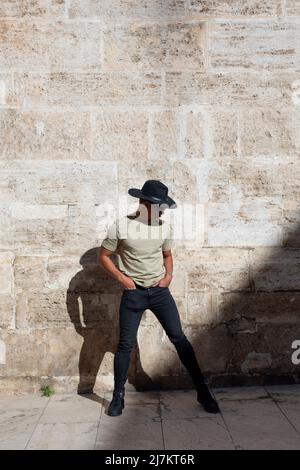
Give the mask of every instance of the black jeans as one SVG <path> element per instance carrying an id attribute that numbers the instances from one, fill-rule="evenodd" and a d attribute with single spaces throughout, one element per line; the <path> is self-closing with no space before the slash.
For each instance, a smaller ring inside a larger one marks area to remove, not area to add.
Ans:
<path id="1" fill-rule="evenodd" d="M 136 341 L 139 326 L 143 313 L 146 309 L 150 309 L 158 319 L 165 331 L 168 337 L 175 347 L 181 361 L 188 371 L 196 387 L 203 383 L 204 379 L 192 346 L 182 329 L 179 313 L 174 299 L 168 287 L 162 287 L 158 286 L 140 289 L 137 285 L 137 289 L 127 290 L 124 289 L 120 304 L 119 313 L 119 318 L 120 334 L 118 346 L 114 358 L 114 380 L 115 390 L 124 390 L 125 383 L 127 379 L 127 374 L 130 362 L 131 353 Z"/>

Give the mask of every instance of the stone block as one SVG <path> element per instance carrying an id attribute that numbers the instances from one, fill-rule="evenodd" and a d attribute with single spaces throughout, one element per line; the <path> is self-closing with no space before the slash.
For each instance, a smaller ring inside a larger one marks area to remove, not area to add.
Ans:
<path id="1" fill-rule="evenodd" d="M 180 362 L 175 347 L 171 342 L 162 327 L 157 320 L 156 325 L 149 325 L 141 324 L 138 333 L 138 338 L 140 362 L 144 370 L 151 378 L 153 380 L 157 377 L 164 375 L 173 376 L 177 376 L 179 373 L 180 367 Z"/>
<path id="2" fill-rule="evenodd" d="M 286 247 L 300 247 L 299 240 L 299 235 L 300 215 L 298 209 L 298 205 L 296 200 L 292 201 L 286 200 L 283 203 L 283 211 L 282 234 L 282 245 Z"/>
<path id="3" fill-rule="evenodd" d="M 284 4 L 286 14 L 289 16 L 299 16 L 300 14 L 300 5 L 298 0 L 286 0 Z"/>
<path id="4" fill-rule="evenodd" d="M 23 111 L 10 109 L 0 111 L 0 153 L 3 159 L 37 159 L 41 160 L 58 159 L 88 159 L 90 155 L 91 135 L 90 121 L 88 113 L 66 112 L 51 112 Z"/>
<path id="5" fill-rule="evenodd" d="M 5 72 L 0 72 L 0 106 L 5 108 L 6 107 L 15 106 L 19 105 L 19 99 L 18 95 L 15 90 L 14 87 L 13 73 L 9 71 Z"/>
<path id="6" fill-rule="evenodd" d="M 92 247 L 98 247 L 105 235 L 105 228 L 102 223 L 105 218 L 102 211 L 98 211 L 102 204 L 97 205 L 92 202 L 65 205 L 13 203 L 6 202 L 0 210 L 4 216 L 1 221 L 3 228 L 1 232 L 1 249 L 14 249 L 16 254 L 30 256 L 47 256 L 49 252 L 53 255 L 71 255 L 79 257 Z M 93 197 L 88 185 L 76 188 L 79 190 L 78 199 L 82 194 L 82 199 Z M 116 191 L 109 200 L 109 204 L 115 204 Z M 24 193 L 29 195 L 25 186 Z M 45 194 L 47 198 L 47 191 L 45 186 Z"/>
<path id="7" fill-rule="evenodd" d="M 203 69 L 204 65 L 204 45 L 205 41 L 204 28 L 204 23 L 186 23 L 182 22 L 174 22 L 150 24 L 144 24 L 136 23 L 123 26 L 117 25 L 104 28 L 104 55 L 103 64 L 105 68 L 116 69 L 154 69 L 158 70 L 163 69 Z"/>
<path id="8" fill-rule="evenodd" d="M 2 201 L 35 204 L 55 204 L 98 203 L 102 203 L 113 200 L 115 195 L 116 171 L 116 167 L 114 163 L 107 162 L 77 161 L 39 161 L 29 160 L 23 161 L 15 160 L 13 161 L 2 161 L 0 165 L 2 177 L 0 188 L 2 196 Z"/>
<path id="9" fill-rule="evenodd" d="M 186 258 L 194 259 L 193 263 L 189 266 L 182 268 L 188 270 L 187 277 L 187 287 L 188 291 L 209 291 L 213 290 L 230 291 L 248 291 L 251 289 L 248 265 L 248 254 L 247 250 L 229 247 L 225 248 L 203 248 L 201 251 L 201 260 L 199 260 L 199 255 L 193 254 L 193 250 L 185 251 Z"/>
<path id="10" fill-rule="evenodd" d="M 76 393 L 78 381 L 78 376 L 75 375 L 71 377 L 64 376 L 60 377 L 36 376 L 0 376 L 0 395 L 12 397 L 10 396 L 14 395 L 18 396 L 31 394 L 40 395 L 40 387 L 46 384 L 51 385 L 57 393 Z M 46 397 L 42 397 L 44 401 Z"/>
<path id="11" fill-rule="evenodd" d="M 10 250 L 14 249 L 14 230 L 13 221 L 11 215 L 11 209 L 9 203 L 0 203 L 0 244 L 1 250 Z"/>
<path id="12" fill-rule="evenodd" d="M 65 108 L 78 108 L 113 105 L 143 106 L 150 105 L 157 105 L 161 104 L 162 87 L 162 78 L 160 73 L 152 72 L 135 72 L 121 70 L 123 71 L 110 71 L 88 72 L 83 71 L 73 72 L 69 71 L 63 72 L 40 73 L 36 72 L 16 72 L 14 75 L 14 84 L 19 104 L 39 107 L 50 106 L 62 106 Z"/>
<path id="13" fill-rule="evenodd" d="M 15 256 L 13 252 L 9 251 L 2 251 L 0 254 L 0 309 L 1 313 L 0 320 L 0 328 L 14 328 L 15 324 L 15 291 L 14 272 L 14 268 Z M 0 359 L 0 363 L 2 362 Z"/>
<path id="14" fill-rule="evenodd" d="M 182 106 L 180 117 L 182 139 L 182 146 L 184 150 L 184 154 L 187 158 L 191 159 L 198 158 L 207 158 L 207 164 L 211 164 L 212 160 L 220 161 L 224 166 L 229 158 L 237 156 L 238 144 L 238 115 L 236 110 L 229 110 L 222 108 L 211 107 L 207 105 L 205 106 Z"/>
<path id="15" fill-rule="evenodd" d="M 184 123 L 182 126 L 185 133 L 183 140 L 185 151 L 185 156 L 188 158 L 205 158 L 206 154 L 205 151 L 208 145 L 208 140 L 210 136 L 208 132 L 208 122 L 210 115 L 205 108 L 196 108 L 186 109 L 183 107 L 184 112 L 183 113 L 182 119 Z"/>
<path id="16" fill-rule="evenodd" d="M 280 375 L 283 370 L 285 374 L 293 374 L 297 373 L 297 366 L 293 364 L 291 358 L 294 351 L 291 346 L 294 340 L 299 338 L 300 327 L 291 324 L 282 322 L 269 324 L 259 323 L 255 332 L 239 332 L 231 336 L 231 347 L 235 354 L 231 354 L 230 365 L 229 371 L 234 371 L 238 373 L 273 375 Z"/>
<path id="17" fill-rule="evenodd" d="M 213 70 L 249 70 L 253 71 L 258 70 L 277 70 L 296 69 L 299 59 L 297 48 L 297 44 L 299 41 L 299 28 L 296 23 L 288 22 L 284 20 L 265 20 L 241 22 L 237 20 L 218 20 L 210 22 L 208 52 L 210 59 L 210 65 Z"/>
<path id="18" fill-rule="evenodd" d="M 208 246 L 277 246 L 281 245 L 282 229 L 282 197 L 247 197 L 232 197 L 232 204 L 222 203 L 211 203 L 207 210 L 207 242 Z M 255 238 L 252 237 L 255 232 Z"/>
<path id="19" fill-rule="evenodd" d="M 145 310 L 142 317 L 140 325 L 150 325 L 154 326 L 157 325 L 157 320 L 155 316 L 151 310 L 149 309 L 145 309 Z"/>
<path id="20" fill-rule="evenodd" d="M 16 292 L 19 292 L 23 290 L 27 292 L 31 290 L 42 291 L 45 286 L 47 273 L 46 272 L 47 258 L 42 256 L 27 256 L 17 255 L 15 260 L 14 267 L 14 275 L 16 288 Z"/>
<path id="21" fill-rule="evenodd" d="M 65 4 L 64 0 L 39 0 L 38 2 L 30 0 L 22 0 L 21 2 L 17 0 L 9 0 L 3 2 L 0 6 L 0 18 L 4 18 L 6 17 L 13 18 L 11 17 L 20 18 L 28 17 L 49 18 L 59 18 L 64 17 L 65 13 Z"/>
<path id="22" fill-rule="evenodd" d="M 0 294 L 13 294 L 14 277 L 13 268 L 14 259 L 15 257 L 13 252 L 10 251 L 4 252 L 0 252 L 0 263 L 1 261 L 0 270 Z"/>
<path id="23" fill-rule="evenodd" d="M 263 16 L 274 16 L 282 13 L 280 0 L 268 0 L 262 3 L 255 0 L 248 0 L 244 1 L 238 0 L 226 0 L 221 2 L 217 2 L 213 0 L 190 0 L 188 9 L 191 13 L 208 16 L 242 16 L 248 17 Z"/>
<path id="24" fill-rule="evenodd" d="M 207 189 L 209 204 L 205 208 L 207 218 L 207 210 L 209 209 L 210 205 L 214 206 L 214 203 L 218 203 L 229 204 L 231 200 L 232 196 L 232 190 L 230 178 L 230 170 L 231 172 L 230 161 L 232 160 L 224 158 L 222 161 L 219 159 L 215 161 L 213 160 L 208 162 L 208 172 Z"/>
<path id="25" fill-rule="evenodd" d="M 146 163 L 141 159 L 132 166 L 128 166 L 125 159 L 119 163 L 118 167 L 119 171 L 118 176 L 118 192 L 121 197 L 127 195 L 127 191 L 131 187 L 142 187 L 146 179 L 158 179 L 164 182 L 168 187 L 171 194 L 173 182 L 171 177 L 172 173 L 172 161 L 162 161 L 158 164 L 154 161 L 149 161 Z M 127 196 L 128 204 L 135 210 L 138 199 L 134 198 Z"/>
<path id="26" fill-rule="evenodd" d="M 221 108 L 211 107 L 206 106 L 201 113 L 201 118 L 205 131 L 205 145 L 204 154 L 207 158 L 222 161 L 222 164 L 226 164 L 226 160 L 230 157 L 236 157 L 238 150 L 238 115 L 235 109 L 229 110 Z M 188 117 L 192 118 L 192 111 Z M 197 131 L 194 138 L 195 140 L 197 137 Z"/>
<path id="27" fill-rule="evenodd" d="M 0 309 L 1 313 L 0 322 L 0 327 L 1 329 L 10 328 L 14 328 L 15 324 L 15 300 L 13 296 L 9 294 L 4 294 L 0 293 Z M 0 351 L 1 349 L 1 344 L 0 346 Z M 0 358 L 0 363 L 2 362 Z M 1 358 L 1 354 L 0 352 L 0 356 Z"/>
<path id="28" fill-rule="evenodd" d="M 265 157 L 257 154 L 255 156 L 247 158 L 232 159 L 230 162 L 230 178 L 232 197 L 236 202 L 244 198 L 249 200 L 250 197 L 255 198 L 263 198 L 263 200 L 272 202 L 277 200 L 277 206 L 284 193 L 283 175 L 288 167 L 288 162 L 283 162 L 284 159 L 274 157 L 270 155 Z"/>
<path id="29" fill-rule="evenodd" d="M 89 23 L 85 21 L 80 23 L 77 22 L 45 20 L 41 20 L 15 19 L 0 19 L 1 34 L 0 63 L 2 68 L 13 68 L 17 70 L 30 71 L 35 68 L 42 70 L 69 70 L 73 68 L 78 69 L 93 69 L 101 67 L 101 56 L 100 52 L 101 34 L 101 24 L 93 22 Z"/>
<path id="30" fill-rule="evenodd" d="M 17 327 L 44 328 L 49 328 L 72 327 L 76 329 L 81 333 L 83 328 L 91 329 L 98 328 L 100 324 L 104 329 L 111 325 L 117 326 L 118 322 L 118 296 L 114 297 L 113 302 L 107 303 L 101 292 L 93 292 L 93 290 L 85 290 L 84 285 L 73 291 L 72 284 L 73 280 L 70 278 L 70 288 L 64 288 L 39 291 L 32 290 L 20 292 L 17 296 L 17 307 L 16 311 L 17 323 Z"/>
<path id="31" fill-rule="evenodd" d="M 180 119 L 178 114 L 175 110 L 163 110 L 154 112 L 150 114 L 149 127 L 149 156 L 152 162 L 161 164 L 165 161 L 167 162 L 179 156 L 180 149 L 179 145 L 180 127 Z"/>
<path id="32" fill-rule="evenodd" d="M 300 113 L 298 109 L 294 107 L 282 109 L 270 108 L 266 109 L 253 107 L 249 109 L 242 109 L 240 113 L 240 149 L 242 157 L 251 156 L 272 156 L 272 161 L 276 156 L 287 155 L 293 155 L 300 150 L 300 141 L 298 132 L 300 121 Z"/>
<path id="33" fill-rule="evenodd" d="M 169 288 L 172 294 L 182 297 L 184 297 L 186 290 L 186 276 L 185 272 L 181 271 L 179 265 L 178 267 L 176 266 L 173 271 L 173 277 L 171 282 L 169 286 Z"/>
<path id="34" fill-rule="evenodd" d="M 222 325 L 210 326 L 205 326 L 191 325 L 185 327 L 185 333 L 193 346 L 199 364 L 204 373 L 208 375 L 213 374 L 223 373 L 226 371 L 227 365 L 230 359 L 230 339 L 227 332 L 226 326 Z M 182 373 L 188 375 L 185 367 L 181 364 Z"/>
<path id="35" fill-rule="evenodd" d="M 207 202 L 208 196 L 208 168 L 205 161 L 200 159 L 177 159 L 173 161 L 173 175 L 174 179 L 173 188 L 174 199 L 179 200 L 183 203 L 194 204 Z"/>
<path id="36" fill-rule="evenodd" d="M 212 298 L 213 294 L 206 291 L 202 292 L 196 291 L 198 292 L 188 292 L 187 299 L 187 324 L 197 325 L 201 326 L 206 325 L 215 325 L 218 321 L 218 310 L 214 309 L 214 306 Z"/>
<path id="37" fill-rule="evenodd" d="M 53 326 L 58 327 L 63 327 L 71 325 L 71 321 L 66 308 L 66 294 L 64 290 L 49 292 L 32 291 L 34 290 L 20 293 L 20 298 L 17 307 L 16 314 L 18 327 L 29 327 L 33 329 L 38 328 L 48 328 Z"/>
<path id="38" fill-rule="evenodd" d="M 176 304 L 181 321 L 184 326 L 188 320 L 188 316 L 187 299 L 184 295 L 174 294 L 172 292 L 171 288 L 169 288 L 172 295 Z"/>
<path id="39" fill-rule="evenodd" d="M 39 208 L 35 205 L 30 205 L 24 204 L 23 207 L 25 210 L 21 219 L 12 217 L 12 221 L 14 229 L 14 247 L 17 254 L 29 256 L 34 255 L 45 256 L 50 252 L 54 254 L 63 252 L 64 248 L 68 248 L 70 242 L 73 242 L 72 247 L 73 253 L 78 247 L 76 240 L 78 237 L 70 227 L 71 225 L 67 206 L 58 206 L 59 211 L 55 210 L 55 206 L 40 206 Z M 81 233 L 80 224 L 78 220 L 77 228 Z M 42 213 L 43 212 L 39 219 L 37 215 Z"/>
<path id="40" fill-rule="evenodd" d="M 134 166 L 140 160 L 146 164 L 148 156 L 148 116 L 146 112 L 142 110 L 125 110 L 123 111 L 106 111 L 93 114 L 93 153 L 92 158 L 96 160 L 115 161 L 119 163 L 125 160 L 128 166 Z"/>
<path id="41" fill-rule="evenodd" d="M 79 354 L 83 343 L 83 338 L 72 328 L 64 328 L 62 324 L 62 328 L 51 328 L 47 330 L 47 337 L 46 344 L 48 356 L 47 362 L 48 366 L 48 375 L 53 376 L 70 376 L 78 375 Z"/>
<path id="42" fill-rule="evenodd" d="M 47 279 L 45 283 L 45 287 L 50 290 L 64 289 L 68 289 L 70 286 L 70 282 L 72 282 L 72 288 L 75 290 L 72 280 L 76 277 L 77 273 L 82 270 L 78 257 L 54 256 L 48 257 L 47 266 Z M 79 282 L 78 282 L 76 287 L 80 290 Z M 82 280 L 83 283 L 83 277 Z"/>
<path id="43" fill-rule="evenodd" d="M 79 378 L 79 384 L 81 388 L 85 388 L 85 385 L 94 385 L 97 379 L 97 374 L 102 377 L 98 382 L 97 386 L 107 388 L 107 381 L 110 389 L 113 370 L 113 358 L 117 345 L 117 332 L 116 328 L 103 327 L 101 325 L 96 328 L 88 328 L 82 331 L 81 335 L 76 332 L 73 328 L 52 328 L 48 330 L 49 370 L 49 376 L 56 377 L 62 377 L 63 382 L 67 379 L 75 376 Z"/>
<path id="44" fill-rule="evenodd" d="M 298 274 L 300 258 L 300 253 L 298 249 L 292 249 L 280 247 L 256 247 L 250 251 L 249 260 L 250 264 L 252 282 L 254 283 L 256 291 L 264 291 L 271 292 L 277 290 L 290 291 L 299 290 L 300 286 L 300 282 Z"/>
<path id="45" fill-rule="evenodd" d="M 287 208 L 290 204 L 293 205 L 294 201 L 298 201 L 300 194 L 299 177 L 300 173 L 299 162 L 299 156 L 297 152 L 295 155 L 290 158 L 286 158 L 286 162 L 282 163 L 280 169 L 282 177 L 283 184 L 282 185 L 282 192 Z"/>
<path id="46" fill-rule="evenodd" d="M 220 293 L 216 294 L 216 307 L 218 311 L 219 320 L 223 323 L 236 323 L 239 329 L 243 330 L 243 325 L 246 330 L 249 326 L 245 323 L 243 324 L 243 320 L 248 320 L 250 325 L 252 323 L 280 323 L 298 325 L 300 321 L 299 315 L 300 297 L 299 292 L 292 292 L 277 291 L 273 292 L 254 292 L 232 293 Z"/>
<path id="47" fill-rule="evenodd" d="M 166 71 L 165 76 L 165 88 L 163 104 L 170 106 L 194 105 L 228 106 L 253 106 L 257 104 L 262 106 L 269 105 L 273 106 L 275 101 L 277 106 L 285 106 L 292 104 L 293 94 L 293 88 L 298 78 L 297 74 L 293 71 L 279 71 L 275 74 L 266 72 L 264 76 L 251 71 L 247 73 L 237 73 L 221 72 L 208 74 L 201 72 L 189 70 L 185 71 Z"/>
<path id="48" fill-rule="evenodd" d="M 47 330 L 34 329 L 30 330 L 2 330 L 1 335 L 1 340 L 4 341 L 6 348 L 6 364 L 0 364 L 0 377 L 24 377 L 28 376 L 33 377 L 40 377 L 47 374 L 48 366 L 48 361 L 49 355 L 47 349 Z"/>
<path id="49" fill-rule="evenodd" d="M 181 16 L 185 13 L 185 0 L 133 0 L 124 4 L 123 0 L 117 0 L 112 3 L 110 0 L 102 0 L 100 4 L 97 0 L 71 0 L 68 11 L 70 18 L 84 17 L 87 18 L 99 18 L 107 20 L 140 19 L 152 19 L 171 18 Z"/>

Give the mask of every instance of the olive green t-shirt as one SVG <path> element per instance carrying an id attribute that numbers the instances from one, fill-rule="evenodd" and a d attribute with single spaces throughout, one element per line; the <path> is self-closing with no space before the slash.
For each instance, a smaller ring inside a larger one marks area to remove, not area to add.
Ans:
<path id="1" fill-rule="evenodd" d="M 173 245 L 173 232 L 172 225 L 164 220 L 157 221 L 155 224 L 148 225 L 148 222 L 138 217 L 133 219 L 131 215 L 126 215 L 118 218 L 109 226 L 106 237 L 102 242 L 101 246 L 117 254 L 118 269 L 133 279 L 136 283 L 145 287 L 149 287 L 160 280 L 165 276 L 165 269 L 163 259 L 163 251 L 167 251 L 171 249 Z"/>

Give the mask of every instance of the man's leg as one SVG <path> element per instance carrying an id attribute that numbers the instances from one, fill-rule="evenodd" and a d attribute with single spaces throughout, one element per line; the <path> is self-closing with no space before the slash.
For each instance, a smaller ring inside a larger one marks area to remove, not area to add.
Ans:
<path id="1" fill-rule="evenodd" d="M 114 387 L 113 396 L 107 411 L 108 415 L 113 416 L 117 416 L 121 414 L 124 407 L 125 383 L 126 383 L 128 370 L 130 363 L 131 352 L 135 343 L 138 329 L 143 313 L 146 307 L 144 296 L 137 290 L 124 290 L 120 304 L 119 313 L 119 320 L 120 334 L 119 341 L 114 358 Z"/>
<path id="2" fill-rule="evenodd" d="M 174 345 L 181 361 L 188 371 L 198 392 L 198 401 L 205 405 L 206 409 L 214 412 L 218 411 L 217 404 L 210 394 L 206 384 L 192 345 L 186 336 L 183 331 L 179 314 L 175 301 L 168 287 L 158 287 L 152 293 L 150 305 L 149 307 L 161 324 L 170 340 Z"/>
<path id="3" fill-rule="evenodd" d="M 137 333 L 143 313 L 146 307 L 143 292 L 136 290 L 124 290 L 121 300 L 119 310 L 119 340 L 116 352 L 114 358 L 114 376 L 115 390 L 123 390 L 127 379 L 127 375 L 130 363 L 131 353 L 136 341 Z"/>
<path id="4" fill-rule="evenodd" d="M 157 287 L 157 291 L 153 294 L 152 301 L 149 308 L 151 309 L 161 324 L 170 340 L 174 345 L 181 361 L 189 372 L 196 387 L 203 378 L 203 376 L 196 357 L 193 347 L 183 331 L 179 314 L 174 298 L 168 288 L 161 287 Z"/>

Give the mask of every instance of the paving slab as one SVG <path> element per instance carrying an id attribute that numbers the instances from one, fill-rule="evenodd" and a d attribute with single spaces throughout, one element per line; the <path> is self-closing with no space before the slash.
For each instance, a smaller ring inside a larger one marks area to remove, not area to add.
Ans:
<path id="1" fill-rule="evenodd" d="M 265 386 L 266 391 L 274 398 L 280 400 L 278 401 L 284 400 L 289 397 L 299 397 L 300 399 L 300 385 L 296 384 L 298 385 L 280 385 L 282 386 L 275 385 L 269 386 Z"/>
<path id="2" fill-rule="evenodd" d="M 300 449 L 300 385 L 288 385 L 284 386 L 217 388 L 212 390 L 220 406 L 221 414 L 208 414 L 197 401 L 195 390 L 147 391 L 143 392 L 127 391 L 125 395 L 125 407 L 121 416 L 113 417 L 107 416 L 107 409 L 112 397 L 112 392 L 101 392 L 88 395 L 68 394 L 56 394 L 48 398 L 35 395 L 0 397 L 0 449 L 14 450 L 23 449 L 94 449 L 123 450 L 146 449 L 150 450 L 231 449 Z"/>
<path id="3" fill-rule="evenodd" d="M 101 415 L 100 424 L 97 436 L 95 449 L 101 449 L 130 450 L 135 449 L 160 450 L 164 450 L 160 413 L 158 404 L 148 404 L 142 406 L 128 405 L 124 408 L 121 415 L 112 417 L 104 413 Z"/>
<path id="4" fill-rule="evenodd" d="M 287 450 L 300 449 L 300 436 L 293 427 L 271 398 L 263 398 L 258 399 L 220 400 L 220 405 L 223 417 L 232 437 L 237 449 L 255 449 L 259 450 L 270 449 Z"/>
<path id="5" fill-rule="evenodd" d="M 300 385 L 295 385 L 291 386 L 288 385 L 279 387 L 277 386 L 270 386 L 265 388 L 270 394 L 281 410 L 297 431 L 300 435 Z"/>
<path id="6" fill-rule="evenodd" d="M 217 416 L 215 414 L 211 414 L 206 412 L 202 406 L 197 400 L 197 394 L 196 390 L 185 390 L 183 391 L 171 391 L 161 392 L 160 400 L 161 406 L 161 415 L 164 420 L 170 419 L 193 418 L 198 418 L 203 417 L 210 418 L 214 418 Z"/>
<path id="7" fill-rule="evenodd" d="M 18 397 L 14 396 L 10 397 L 0 397 L 0 450 L 20 450 L 24 449 L 32 434 L 43 411 L 49 402 L 49 398 L 37 396 L 24 396 Z"/>
<path id="8" fill-rule="evenodd" d="M 180 419 L 167 419 L 162 421 L 165 449 L 170 450 L 225 450 L 234 450 L 234 445 L 230 435 L 223 421 L 222 417 L 219 416 L 214 419 L 200 417 L 202 418 Z"/>
<path id="9" fill-rule="evenodd" d="M 132 405 L 156 404 L 158 404 L 160 400 L 160 393 L 157 391 L 150 391 L 140 392 L 130 391 L 126 391 L 125 394 L 125 404 Z M 109 392 L 105 392 L 104 395 L 106 402 L 110 402 L 112 398 L 113 393 L 114 392 L 110 391 Z"/>
<path id="10" fill-rule="evenodd" d="M 220 399 L 229 401 L 234 400 L 258 400 L 262 398 L 268 398 L 268 393 L 264 387 L 260 387 L 256 386 L 250 387 L 234 387 L 214 388 L 213 391 L 216 398 L 218 400 Z"/>
<path id="11" fill-rule="evenodd" d="M 70 422 L 66 423 L 41 423 L 37 425 L 31 438 L 26 448 L 29 450 L 93 450 L 95 443 L 98 425 L 97 422 L 88 423 L 74 422 Z"/>
<path id="12" fill-rule="evenodd" d="M 89 395 L 83 396 L 72 394 L 59 394 L 52 396 L 48 405 L 40 419 L 40 423 L 84 423 L 97 422 L 99 421 L 103 406 L 99 401 L 93 399 L 93 395 L 89 399 Z"/>
<path id="13" fill-rule="evenodd" d="M 50 399 L 50 398 L 32 394 L 33 395 L 23 395 L 19 396 L 15 395 L 11 396 L 0 396 L 0 418 L 3 410 L 9 411 L 7 410 L 26 409 L 30 409 L 37 408 L 42 409 L 46 407 Z"/>

